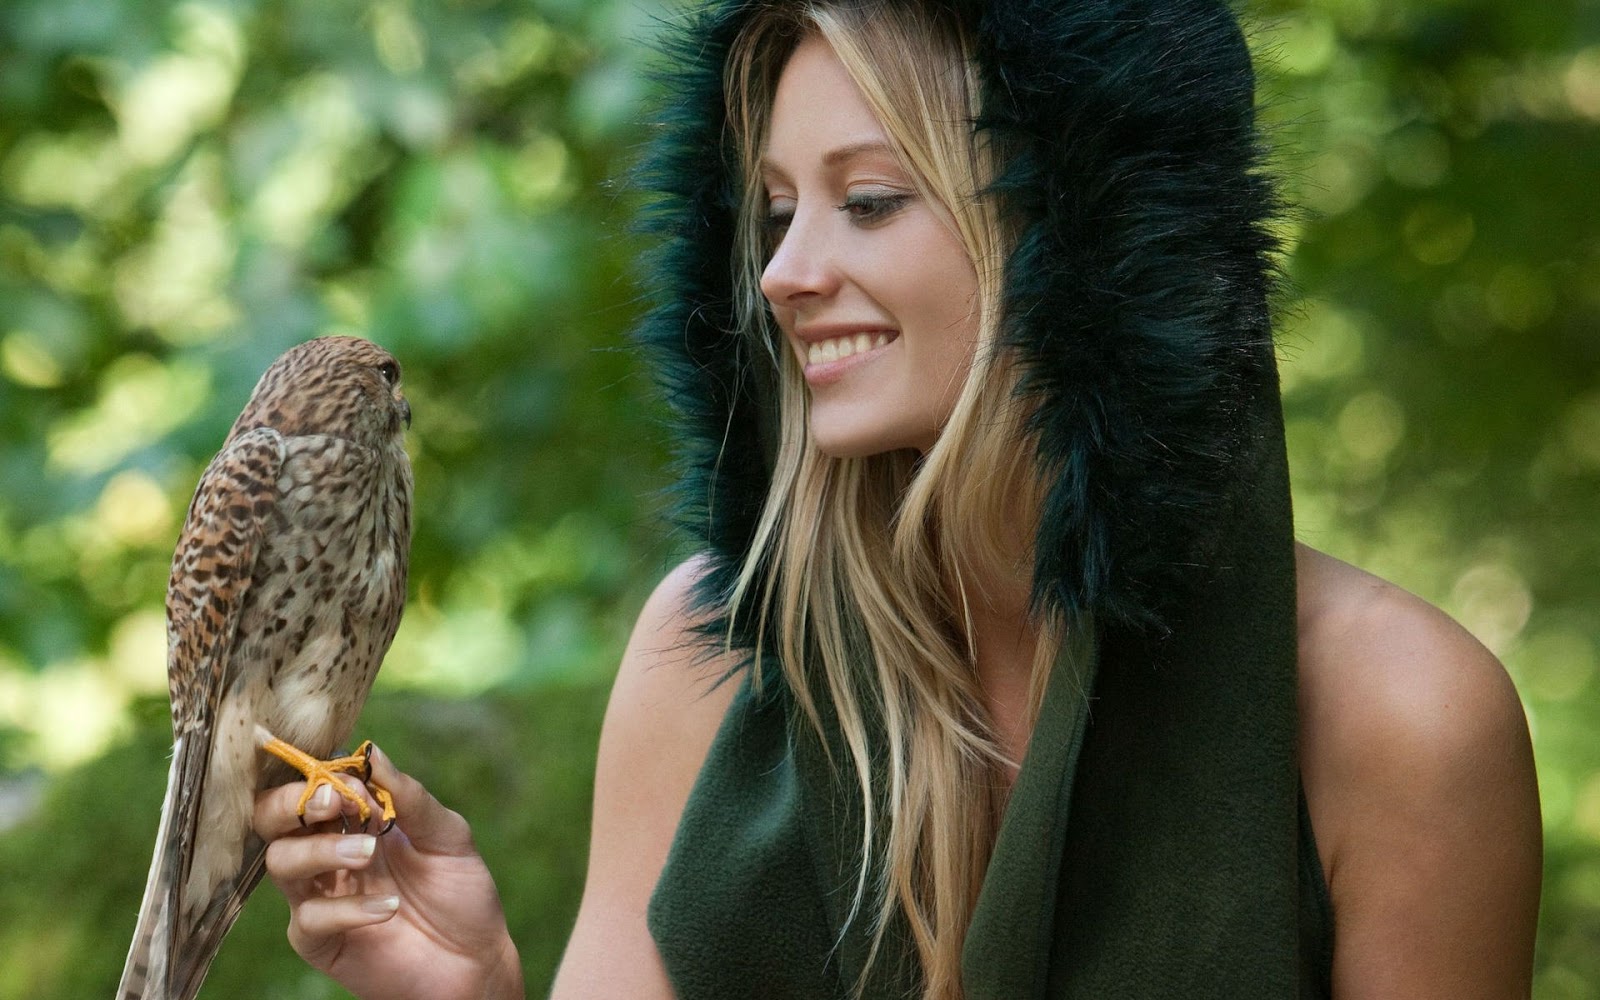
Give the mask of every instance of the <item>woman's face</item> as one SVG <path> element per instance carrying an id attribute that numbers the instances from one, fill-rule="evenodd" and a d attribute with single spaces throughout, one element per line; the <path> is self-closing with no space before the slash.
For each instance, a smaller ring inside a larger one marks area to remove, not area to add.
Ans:
<path id="1" fill-rule="evenodd" d="M 819 450 L 840 457 L 857 457 L 903 448 L 930 449 L 949 415 L 974 356 L 977 333 L 977 275 L 943 208 L 922 198 L 894 156 L 886 133 L 829 44 L 814 36 L 801 42 L 782 72 L 774 100 L 761 177 L 767 196 L 772 253 L 760 283 L 782 332 L 801 363 L 811 396 L 810 431 Z"/>

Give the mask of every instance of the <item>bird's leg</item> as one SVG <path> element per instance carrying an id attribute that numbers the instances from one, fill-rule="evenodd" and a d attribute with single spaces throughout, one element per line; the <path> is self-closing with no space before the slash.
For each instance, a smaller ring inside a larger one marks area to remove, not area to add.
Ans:
<path id="1" fill-rule="evenodd" d="M 379 835 L 385 834 L 394 826 L 397 814 L 392 794 L 387 789 L 371 782 L 371 755 L 375 747 L 371 739 L 362 741 L 352 758 L 361 760 L 363 781 L 380 807 L 380 818 L 384 821 Z"/>
<path id="2" fill-rule="evenodd" d="M 307 785 L 297 804 L 297 812 L 303 824 L 306 807 L 316 788 L 326 784 L 357 806 L 359 818 L 364 828 L 371 815 L 371 809 L 363 798 L 336 776 L 342 774 L 360 775 L 379 805 L 384 826 L 380 833 L 386 833 L 394 824 L 396 813 L 392 796 L 389 791 L 371 783 L 371 768 L 370 757 L 373 747 L 371 740 L 364 741 L 355 753 L 323 761 L 275 737 L 271 737 L 262 742 L 262 749 L 288 764 L 305 776 Z"/>

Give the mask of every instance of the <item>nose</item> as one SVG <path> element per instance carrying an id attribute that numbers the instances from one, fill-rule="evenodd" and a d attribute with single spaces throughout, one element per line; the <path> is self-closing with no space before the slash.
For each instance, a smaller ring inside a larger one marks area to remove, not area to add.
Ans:
<path id="1" fill-rule="evenodd" d="M 764 297 L 774 306 L 794 307 L 809 297 L 825 297 L 837 290 L 840 280 L 840 271 L 834 248 L 830 244 L 826 227 L 828 221 L 824 213 L 797 210 L 763 270 L 760 285 Z"/>

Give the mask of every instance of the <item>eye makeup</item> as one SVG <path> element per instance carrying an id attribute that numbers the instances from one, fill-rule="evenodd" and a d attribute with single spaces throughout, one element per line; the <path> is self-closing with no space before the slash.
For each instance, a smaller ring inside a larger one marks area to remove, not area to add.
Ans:
<path id="1" fill-rule="evenodd" d="M 871 223 L 883 220 L 898 211 L 911 201 L 913 196 L 909 193 L 888 191 L 852 191 L 847 196 L 843 203 L 835 207 L 849 214 L 859 223 Z"/>

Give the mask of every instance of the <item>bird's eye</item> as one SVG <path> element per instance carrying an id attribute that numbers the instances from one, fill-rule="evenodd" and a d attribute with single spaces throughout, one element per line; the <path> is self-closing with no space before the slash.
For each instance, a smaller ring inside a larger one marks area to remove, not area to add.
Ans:
<path id="1" fill-rule="evenodd" d="M 394 361 L 386 361 L 377 366 L 377 370 L 391 386 L 398 384 L 400 377 L 400 372 L 399 367 Z"/>

